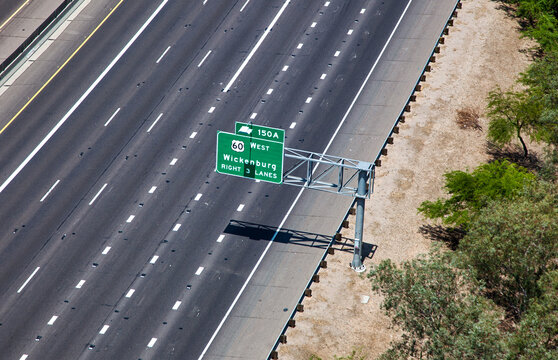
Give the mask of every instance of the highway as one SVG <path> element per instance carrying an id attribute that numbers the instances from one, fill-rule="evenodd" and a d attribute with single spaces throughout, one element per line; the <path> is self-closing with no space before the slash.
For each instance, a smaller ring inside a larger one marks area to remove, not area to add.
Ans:
<path id="1" fill-rule="evenodd" d="M 104 24 L 20 114 L 16 113 L 28 100 L 20 99 L 2 115 L 0 141 L 0 348 L 4 359 L 199 359 L 269 242 L 223 233 L 232 220 L 278 227 L 299 196 L 299 188 L 261 183 L 214 173 L 216 131 L 234 131 L 235 120 L 286 129 L 286 147 L 322 152 L 328 145 L 366 77 L 411 2 L 403 1 L 252 1 L 116 0 Z"/>

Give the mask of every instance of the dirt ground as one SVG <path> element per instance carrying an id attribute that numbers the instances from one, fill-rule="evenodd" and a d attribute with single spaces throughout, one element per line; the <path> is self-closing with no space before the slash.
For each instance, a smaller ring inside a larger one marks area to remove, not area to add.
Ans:
<path id="1" fill-rule="evenodd" d="M 485 136 L 486 120 L 483 116 L 488 92 L 496 86 L 506 89 L 513 85 L 518 74 L 525 70 L 531 59 L 531 49 L 534 43 L 520 36 L 518 22 L 500 8 L 500 3 L 488 0 L 465 0 L 438 56 L 412 108 L 394 141 L 388 148 L 388 156 L 382 158 L 382 166 L 376 170 L 375 193 L 366 205 L 364 240 L 375 247 L 375 252 L 364 262 L 368 268 L 387 258 L 400 262 L 427 252 L 432 241 L 430 236 L 421 231 L 421 226 L 429 224 L 415 211 L 422 201 L 443 196 L 443 174 L 448 171 L 472 169 L 488 159 Z M 331 359 L 356 353 L 355 359 L 375 359 L 389 347 L 389 342 L 397 337 L 397 332 L 390 327 L 390 321 L 380 308 L 381 298 L 372 292 L 366 276 L 357 274 L 348 267 L 352 258 L 350 242 L 338 245 L 334 255 L 329 255 L 327 259 L 328 267 L 320 271 L 320 282 L 312 285 L 313 296 L 304 300 L 304 312 L 296 314 L 296 327 L 287 330 L 288 342 L 278 348 L 279 358 L 288 360 Z M 480 127 L 460 125 L 458 120 L 475 121 L 477 114 Z M 353 238 L 354 217 L 349 217 L 351 227 L 343 233 L 344 237 Z"/>

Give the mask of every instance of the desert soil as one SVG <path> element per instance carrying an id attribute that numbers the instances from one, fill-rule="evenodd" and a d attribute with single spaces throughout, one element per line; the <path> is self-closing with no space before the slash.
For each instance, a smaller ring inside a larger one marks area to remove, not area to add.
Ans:
<path id="1" fill-rule="evenodd" d="M 375 193 L 366 205 L 364 241 L 375 247 L 375 251 L 364 261 L 368 269 L 386 258 L 400 263 L 428 251 L 433 240 L 421 231 L 421 226 L 429 224 L 416 210 L 422 201 L 443 197 L 443 174 L 452 170 L 469 170 L 488 160 L 485 132 L 487 124 L 484 116 L 488 91 L 498 86 L 504 89 L 511 88 L 520 72 L 524 71 L 532 59 L 530 50 L 535 44 L 529 40 L 521 37 L 518 22 L 503 10 L 499 2 L 488 0 L 465 0 L 441 50 L 412 108 L 394 141 L 376 172 Z M 345 241 L 336 245 L 336 254 L 327 256 L 327 268 L 320 271 L 320 281 L 312 285 L 313 296 L 304 300 L 304 311 L 295 315 L 296 327 L 287 330 L 287 343 L 278 347 L 279 359 L 306 360 L 311 358 L 332 359 L 356 352 L 356 359 L 375 359 L 389 347 L 389 343 L 399 335 L 390 325 L 390 320 L 380 308 L 381 297 L 371 291 L 370 284 L 365 275 L 359 275 L 350 269 L 352 241 L 354 217 L 349 217 L 351 227 L 343 232 Z M 479 128 L 459 126 L 458 111 L 479 115 Z"/>

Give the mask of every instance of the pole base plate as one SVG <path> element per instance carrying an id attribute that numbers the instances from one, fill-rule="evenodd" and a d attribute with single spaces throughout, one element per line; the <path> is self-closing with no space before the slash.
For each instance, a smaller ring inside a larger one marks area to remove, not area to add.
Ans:
<path id="1" fill-rule="evenodd" d="M 350 266 L 355 272 L 360 273 L 365 271 L 366 270 L 366 266 L 364 264 L 360 264 L 360 266 L 354 266 L 352 263 Z"/>

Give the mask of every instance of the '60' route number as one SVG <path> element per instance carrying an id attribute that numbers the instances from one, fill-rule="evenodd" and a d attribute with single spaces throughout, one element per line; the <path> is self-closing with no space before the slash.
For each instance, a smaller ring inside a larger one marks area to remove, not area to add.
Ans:
<path id="1" fill-rule="evenodd" d="M 236 152 L 243 152 L 244 150 L 244 142 L 239 140 L 232 140 L 231 147 L 232 150 Z"/>

